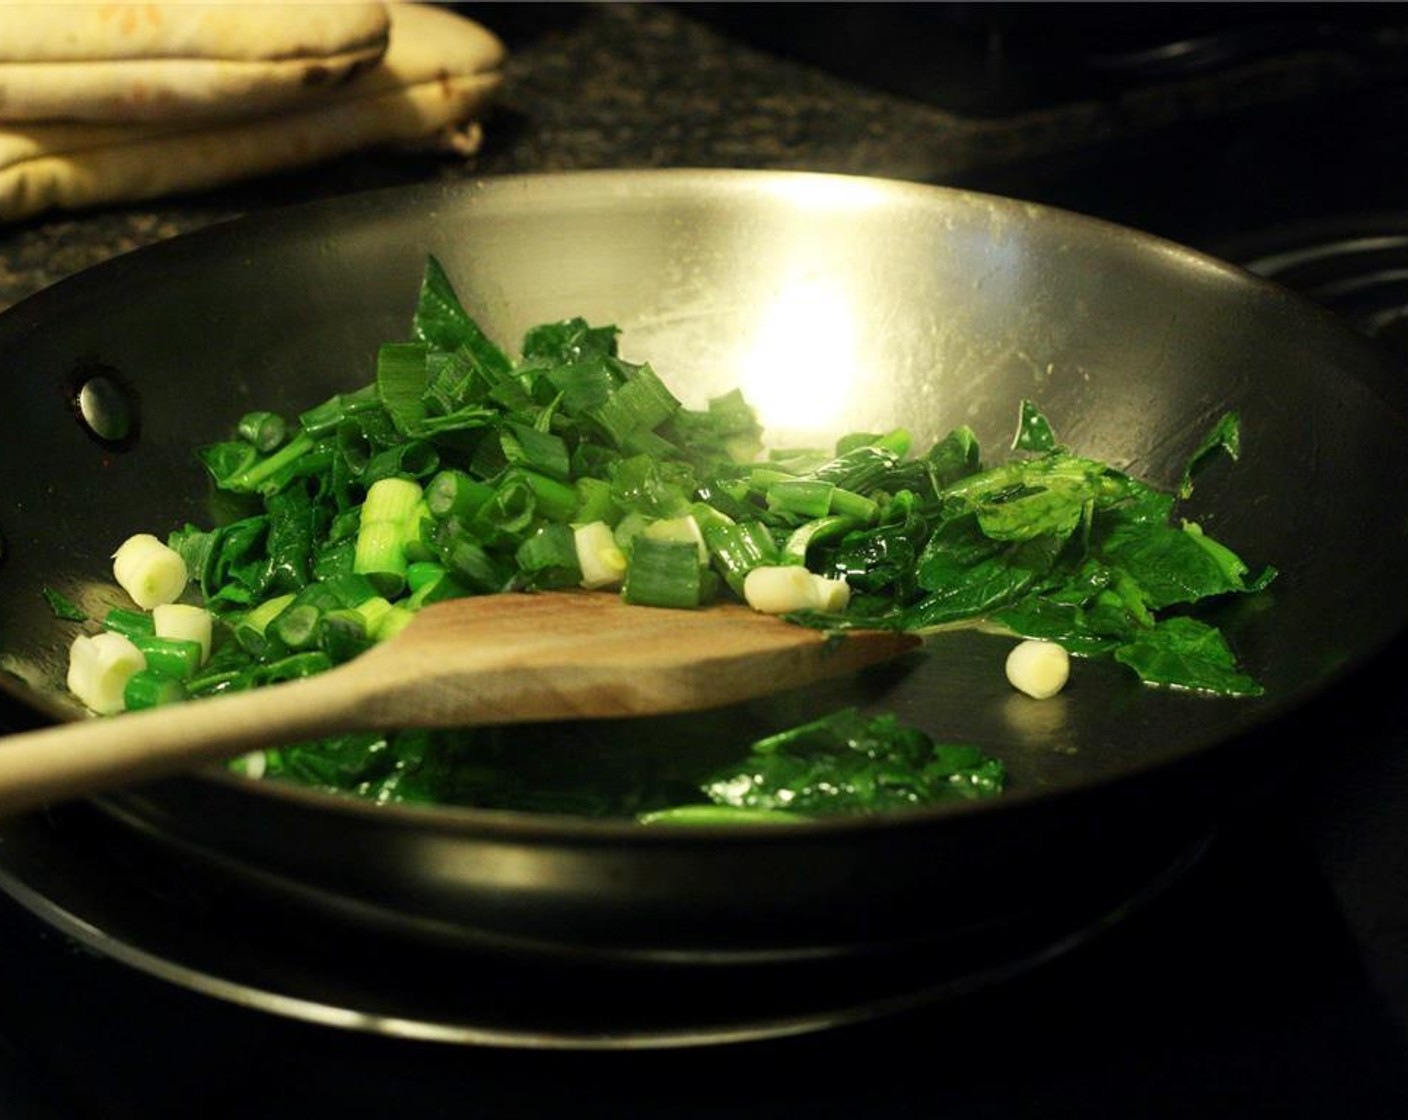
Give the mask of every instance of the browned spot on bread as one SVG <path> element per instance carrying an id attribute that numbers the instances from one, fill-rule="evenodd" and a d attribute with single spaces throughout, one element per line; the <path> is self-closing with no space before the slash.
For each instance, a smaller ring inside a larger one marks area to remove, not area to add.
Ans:
<path id="1" fill-rule="evenodd" d="M 335 84 L 346 84 L 364 71 L 375 65 L 381 60 L 377 57 L 366 57 L 357 60 L 339 72 L 335 74 Z"/>

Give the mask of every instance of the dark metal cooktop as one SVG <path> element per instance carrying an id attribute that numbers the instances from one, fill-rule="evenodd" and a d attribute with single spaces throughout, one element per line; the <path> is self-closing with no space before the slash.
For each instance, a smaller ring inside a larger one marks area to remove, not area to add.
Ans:
<path id="1" fill-rule="evenodd" d="M 155 979 L 46 924 L 9 899 L 0 908 L 0 1117 L 13 1118 L 305 1117 L 315 1106 L 347 1116 L 441 1115 L 449 1106 L 487 1116 L 841 1117 L 1154 1115 L 1218 1120 L 1249 1115 L 1367 1117 L 1408 1115 L 1408 899 L 1408 715 L 1401 698 L 1403 640 L 1306 729 L 1326 744 L 1312 764 L 1265 791 L 1213 839 L 1197 864 L 1115 926 L 997 984 L 964 991 L 825 1032 L 694 1050 L 568 1052 L 443 1045 L 269 1014 Z M 852 77 L 988 117 L 1106 88 L 1156 84 L 1169 74 L 1277 52 L 1331 50 L 1365 68 L 1368 81 L 1321 96 L 1166 127 L 1140 137 L 974 174 L 955 184 L 1057 205 L 1149 230 L 1245 265 L 1310 296 L 1408 360 L 1408 75 L 1395 29 L 1408 14 L 1378 6 L 1186 6 L 1179 27 L 1124 26 L 1122 6 L 1055 5 L 1037 20 L 1025 6 L 935 5 L 930 13 L 878 11 L 848 39 L 816 29 L 816 42 L 776 38 L 795 11 L 742 25 L 744 5 L 703 6 L 720 27 Z M 923 88 L 922 39 L 901 42 L 887 68 L 865 44 L 899 18 L 945 20 L 960 60 Z M 746 1006 L 746 991 L 709 994 L 669 985 L 621 996 L 620 1014 L 651 1006 L 659 1021 L 686 1021 L 690 1006 Z M 884 974 L 888 995 L 912 994 L 964 968 L 930 960 Z M 551 996 L 560 1010 L 575 998 L 611 1001 L 610 986 L 560 981 Z M 1039 47 L 1044 19 L 1046 60 L 1018 81 L 1010 62 Z M 531 1021 L 534 985 L 524 984 L 514 1022 Z M 1011 963 L 1042 954 L 1034 940 L 1012 948 Z M 298 952 L 316 954 L 320 930 L 305 930 Z M 385 982 L 402 966 L 393 951 L 381 962 Z M 23 714 L 0 709 L 0 724 L 24 722 Z M 852 19 L 852 5 L 839 5 L 830 20 Z M 1045 943 L 1085 928 L 1079 919 Z"/>

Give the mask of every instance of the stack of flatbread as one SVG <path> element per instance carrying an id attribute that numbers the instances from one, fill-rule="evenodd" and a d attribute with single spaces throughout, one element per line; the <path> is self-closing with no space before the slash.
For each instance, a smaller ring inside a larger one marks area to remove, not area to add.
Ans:
<path id="1" fill-rule="evenodd" d="M 504 46 L 486 27 L 450 9 L 419 3 L 172 2 L 168 3 L 33 3 L 0 0 L 0 221 L 12 221 L 53 209 L 75 209 L 201 189 L 308 165 L 366 147 L 394 145 L 441 148 L 466 157 L 480 146 L 480 116 L 499 83 Z"/>

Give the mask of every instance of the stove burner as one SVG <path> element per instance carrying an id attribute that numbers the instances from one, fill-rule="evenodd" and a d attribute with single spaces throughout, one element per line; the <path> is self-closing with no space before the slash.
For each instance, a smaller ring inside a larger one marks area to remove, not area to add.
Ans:
<path id="1" fill-rule="evenodd" d="M 1220 255 L 1301 294 L 1348 319 L 1360 331 L 1403 358 L 1408 358 L 1408 214 L 1390 213 L 1335 218 L 1285 226 L 1221 247 Z"/>
<path id="2" fill-rule="evenodd" d="M 1108 99 L 1123 90 L 1165 82 L 1201 79 L 1276 60 L 1286 69 L 1308 73 L 1331 65 L 1372 71 L 1396 71 L 1408 42 L 1408 25 L 1395 5 L 1196 3 L 1166 5 L 929 3 L 907 4 L 679 3 L 687 15 L 762 49 L 855 82 L 975 118 L 1003 117 L 1082 99 Z"/>
<path id="3" fill-rule="evenodd" d="M 541 1050 L 633 1050 L 696 1047 L 787 1037 L 850 1026 L 948 1002 L 1017 980 L 1089 943 L 1153 903 L 1201 862 L 1214 837 L 1200 834 L 1177 850 L 1152 853 L 1146 874 L 1116 883 L 1099 876 L 1073 890 L 1060 907 L 1005 925 L 851 955 L 774 964 L 686 968 L 535 958 L 384 935 L 353 922 L 328 924 L 297 905 L 280 906 L 215 868 L 197 868 L 82 802 L 0 823 L 0 891 L 75 945 L 189 991 L 285 1018 L 406 1040 Z"/>

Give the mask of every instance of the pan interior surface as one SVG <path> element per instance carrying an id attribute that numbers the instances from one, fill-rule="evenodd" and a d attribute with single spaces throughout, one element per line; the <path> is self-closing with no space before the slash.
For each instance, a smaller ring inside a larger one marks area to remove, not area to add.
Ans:
<path id="1" fill-rule="evenodd" d="M 52 588 L 98 617 L 116 601 L 107 558 L 125 536 L 219 517 L 192 449 L 222 438 L 249 408 L 294 413 L 372 379 L 378 344 L 406 336 L 426 255 L 434 253 L 487 333 L 512 350 L 529 326 L 573 316 L 619 327 L 622 356 L 649 363 L 690 407 L 738 386 L 759 411 L 769 446 L 822 446 L 847 432 L 906 426 L 920 448 L 960 423 L 973 428 L 989 458 L 1005 456 L 1023 399 L 1037 403 L 1070 448 L 1170 488 L 1208 428 L 1228 410 L 1242 417 L 1242 455 L 1201 475 L 1188 514 L 1250 561 L 1279 569 L 1273 588 L 1217 616 L 1247 670 L 1267 687 L 1261 699 L 1225 700 L 1145 687 L 1118 665 L 1081 661 L 1066 692 L 1043 703 L 1013 693 L 1001 670 L 1009 642 L 973 631 L 937 636 L 920 657 L 846 681 L 698 716 L 565 728 L 525 728 L 499 757 L 571 792 L 585 757 L 618 774 L 677 761 L 682 750 L 751 739 L 846 703 L 892 713 L 938 737 L 976 743 L 1004 759 L 1012 788 L 998 803 L 798 829 L 790 836 L 688 829 L 664 838 L 625 825 L 541 816 L 369 806 L 305 790 L 271 790 L 219 773 L 162 783 L 105 802 L 130 823 L 294 884 L 312 884 L 401 913 L 538 940 L 634 948 L 812 946 L 911 935 L 925 923 L 978 921 L 1005 891 L 973 888 L 994 876 L 1019 892 L 1130 833 L 1199 827 L 1213 805 L 1197 768 L 1277 733 L 1278 721 L 1381 650 L 1408 613 L 1408 483 L 1408 423 L 1388 360 L 1319 310 L 1234 268 L 1127 229 L 1009 200 L 910 184 L 793 172 L 586 172 L 397 189 L 246 219 L 135 253 L 53 287 L 0 317 L 0 354 L 11 398 L 0 419 L 7 501 L 0 508 L 0 665 L 9 694 L 48 718 L 78 715 L 61 686 L 74 625 L 54 618 L 42 594 Z M 870 899 L 874 922 L 834 917 L 841 897 Z M 921 918 L 918 893 L 978 899 Z M 1093 804 L 1103 830 L 1070 819 Z"/>

